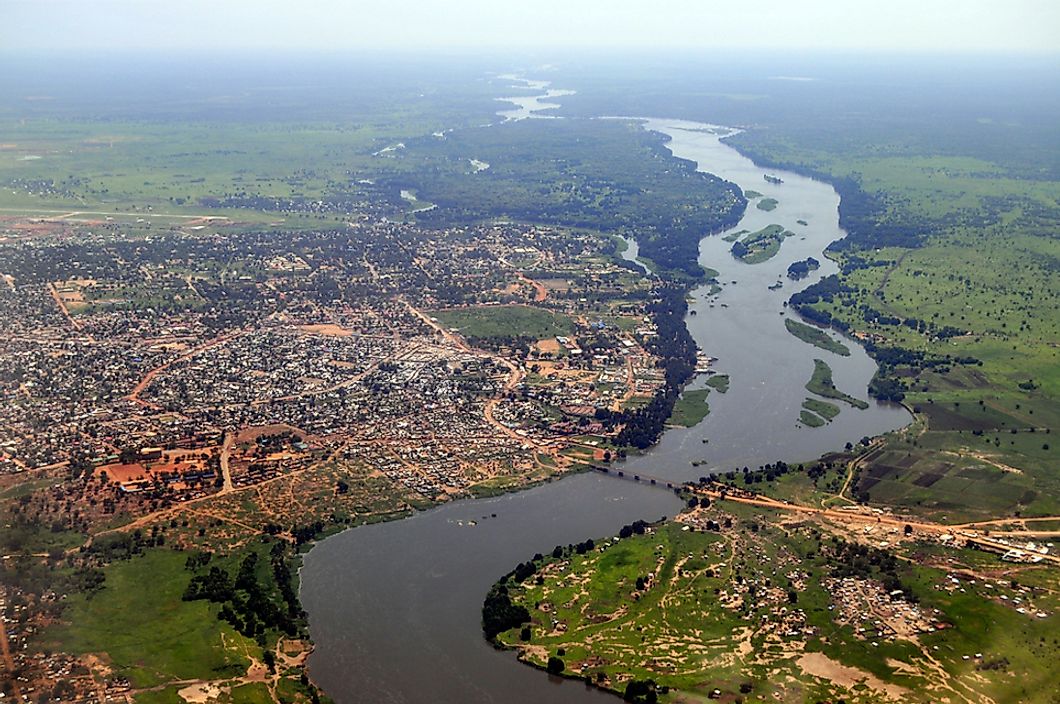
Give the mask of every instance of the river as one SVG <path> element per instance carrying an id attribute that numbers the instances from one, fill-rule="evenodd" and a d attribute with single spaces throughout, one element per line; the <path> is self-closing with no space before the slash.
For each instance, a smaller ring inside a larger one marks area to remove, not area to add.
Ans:
<path id="1" fill-rule="evenodd" d="M 535 90 L 544 90 L 544 94 L 530 95 L 523 95 L 497 98 L 498 101 L 515 104 L 515 108 L 501 111 L 497 113 L 505 122 L 531 118 L 539 119 L 553 116 L 539 114 L 543 111 L 560 108 L 560 104 L 546 101 L 555 98 L 574 95 L 575 91 L 564 89 L 551 89 L 548 81 L 526 79 L 512 74 L 506 74 L 499 77 L 516 83 L 520 82 L 524 85 L 514 87 Z"/>
<path id="2" fill-rule="evenodd" d="M 667 490 L 596 474 L 580 474 L 504 497 L 453 503 L 400 521 L 352 529 L 322 541 L 306 555 L 301 574 L 301 596 L 316 647 L 308 662 L 311 676 L 337 703 L 513 703 L 617 701 L 579 682 L 559 680 L 517 662 L 512 654 L 495 651 L 483 640 L 479 624 L 482 599 L 496 578 L 537 552 L 549 552 L 553 546 L 614 534 L 624 523 L 676 514 L 682 504 Z M 643 126 L 670 136 L 669 148 L 677 156 L 695 161 L 704 170 L 778 200 L 777 209 L 767 213 L 750 204 L 737 229 L 756 230 L 776 222 L 798 234 L 785 240 L 778 255 L 764 263 L 750 266 L 733 258 L 721 236 L 706 237 L 700 245 L 700 262 L 719 271 L 720 293 L 707 286 L 695 290 L 687 325 L 699 345 L 732 380 L 728 394 L 710 393 L 711 414 L 695 428 L 668 430 L 656 448 L 626 461 L 624 469 L 681 481 L 715 470 L 782 460 L 809 460 L 854 441 L 901 427 L 910 420 L 902 407 L 872 402 L 864 411 L 845 406 L 835 421 L 816 429 L 796 426 L 815 357 L 829 361 L 837 388 L 863 399 L 875 365 L 859 346 L 847 340 L 852 356 L 840 357 L 800 341 L 785 330 L 783 300 L 836 268 L 821 253 L 830 242 L 845 235 L 838 227 L 838 197 L 830 185 L 776 170 L 783 184 L 766 183 L 762 170 L 722 141 L 720 131 L 704 124 L 650 119 Z M 822 269 L 796 284 L 783 277 L 789 263 L 809 256 L 821 260 Z M 779 278 L 785 283 L 779 291 L 769 289 Z"/>

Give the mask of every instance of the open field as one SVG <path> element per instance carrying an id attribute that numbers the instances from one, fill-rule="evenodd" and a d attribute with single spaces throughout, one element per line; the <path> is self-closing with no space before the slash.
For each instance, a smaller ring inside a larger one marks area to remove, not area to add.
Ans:
<path id="1" fill-rule="evenodd" d="M 128 678 L 135 688 L 145 688 L 173 680 L 205 678 L 217 679 L 242 675 L 250 664 L 245 652 L 255 646 L 228 626 L 218 622 L 208 602 L 185 602 L 180 599 L 189 578 L 184 566 L 187 555 L 167 550 L 154 550 L 126 561 L 119 562 L 106 569 L 106 586 L 97 594 L 73 597 L 64 617 L 65 625 L 50 630 L 46 637 L 57 648 L 77 654 L 97 653 L 104 654 L 115 673 Z"/>
<path id="2" fill-rule="evenodd" d="M 469 338 L 510 338 L 525 337 L 537 340 L 558 336 L 564 336 L 572 331 L 572 323 L 569 317 L 539 308 L 524 306 L 480 306 L 467 308 L 441 310 L 429 312 L 443 325 Z"/>

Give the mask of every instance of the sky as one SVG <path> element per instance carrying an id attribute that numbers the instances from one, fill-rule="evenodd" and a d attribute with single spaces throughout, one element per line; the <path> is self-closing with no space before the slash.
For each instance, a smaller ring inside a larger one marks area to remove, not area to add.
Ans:
<path id="1" fill-rule="evenodd" d="M 460 51 L 549 48 L 709 49 L 789 49 L 826 51 L 1060 53 L 1060 2 L 1053 0 L 327 0 L 0 0 L 0 46 L 9 51 L 84 49 L 209 51 L 252 49 L 301 50 L 455 50 Z"/>

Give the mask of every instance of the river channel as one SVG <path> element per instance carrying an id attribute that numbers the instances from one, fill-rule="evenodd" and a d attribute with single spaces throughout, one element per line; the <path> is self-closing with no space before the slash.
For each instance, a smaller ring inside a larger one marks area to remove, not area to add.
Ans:
<path id="1" fill-rule="evenodd" d="M 307 554 L 301 572 L 301 598 L 316 646 L 308 664 L 311 676 L 337 703 L 565 703 L 618 700 L 574 681 L 563 681 L 518 663 L 512 654 L 495 651 L 482 638 L 479 622 L 482 599 L 494 580 L 533 554 L 588 538 L 614 534 L 623 524 L 674 515 L 682 505 L 670 491 L 598 474 L 582 474 L 503 497 L 457 502 L 395 522 L 355 528 L 322 541 Z M 668 430 L 655 449 L 627 460 L 623 469 L 681 481 L 720 470 L 783 460 L 809 460 L 862 438 L 897 429 L 911 420 L 902 407 L 872 402 L 863 411 L 845 405 L 836 420 L 819 428 L 800 427 L 797 422 L 815 357 L 831 364 L 837 388 L 864 400 L 875 365 L 862 348 L 847 339 L 852 355 L 844 358 L 804 343 L 786 331 L 784 301 L 793 293 L 836 269 L 821 253 L 829 243 L 845 235 L 838 225 L 838 196 L 829 185 L 787 172 L 769 171 L 783 183 L 766 182 L 766 173 L 722 141 L 728 130 L 695 123 L 648 118 L 643 127 L 670 136 L 670 151 L 725 179 L 779 201 L 774 211 L 759 210 L 752 201 L 737 229 L 755 230 L 776 223 L 797 234 L 785 239 L 778 256 L 753 266 L 734 259 L 721 236 L 706 237 L 700 245 L 700 263 L 719 271 L 720 292 L 706 286 L 693 291 L 687 326 L 703 352 L 717 359 L 714 369 L 731 377 L 729 392 L 709 394 L 711 413 L 694 428 Z M 821 269 L 799 283 L 786 279 L 787 265 L 810 255 L 821 261 Z"/>

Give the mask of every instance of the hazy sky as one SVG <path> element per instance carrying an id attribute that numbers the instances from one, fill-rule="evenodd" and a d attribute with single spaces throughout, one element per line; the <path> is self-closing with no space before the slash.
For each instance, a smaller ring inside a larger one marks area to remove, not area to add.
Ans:
<path id="1" fill-rule="evenodd" d="M 390 47 L 403 49 L 436 48 L 484 49 L 549 47 L 712 48 L 783 48 L 975 51 L 1060 51 L 1060 2 L 1054 0 L 319 0 L 0 0 L 0 46 L 9 50 L 101 47 L 119 49 L 154 47 L 196 50 L 227 48 L 352 49 Z"/>

